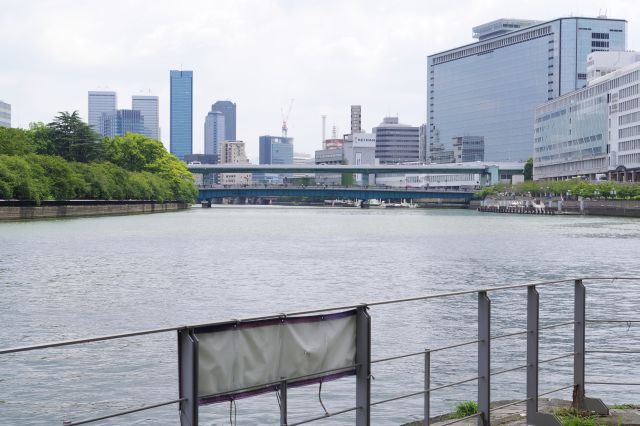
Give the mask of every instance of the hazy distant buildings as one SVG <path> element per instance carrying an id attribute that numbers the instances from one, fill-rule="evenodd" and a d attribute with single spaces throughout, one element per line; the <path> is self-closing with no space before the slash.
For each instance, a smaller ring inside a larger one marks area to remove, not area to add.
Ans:
<path id="1" fill-rule="evenodd" d="M 144 130 L 144 126 L 141 113 L 139 110 L 133 110 L 121 109 L 116 111 L 113 113 L 102 113 L 100 125 L 103 132 L 103 136 L 112 137 L 119 136 L 123 136 L 130 132 L 133 133 L 143 134 Z"/>
<path id="2" fill-rule="evenodd" d="M 585 86 L 587 75 L 587 55 L 593 51 L 626 50 L 626 20 L 572 17 L 543 22 L 502 19 L 473 28 L 477 42 L 428 56 L 427 83 L 427 120 L 430 146 L 436 145 L 460 135 L 483 135 L 485 142 L 485 158 L 490 161 L 503 160 L 525 160 L 533 154 L 532 118 L 537 105 Z"/>
<path id="3" fill-rule="evenodd" d="M 220 163 L 243 164 L 249 163 L 245 151 L 245 144 L 243 141 L 229 140 L 221 141 L 220 148 Z M 252 181 L 252 173 L 221 173 L 219 176 L 219 183 L 225 185 L 246 185 Z"/>
<path id="4" fill-rule="evenodd" d="M 351 127 L 351 134 L 360 133 L 362 132 L 362 128 L 361 105 L 351 105 L 351 121 L 350 119 Z"/>
<path id="5" fill-rule="evenodd" d="M 232 102 L 227 100 L 228 101 L 219 101 L 215 102 L 212 106 L 212 111 L 218 111 L 223 114 L 224 118 L 224 131 L 223 140 L 227 140 L 232 141 L 236 139 L 236 104 Z"/>
<path id="6" fill-rule="evenodd" d="M 182 160 L 185 155 L 193 153 L 193 71 L 171 70 L 170 73 L 170 152 Z"/>
<path id="7" fill-rule="evenodd" d="M 455 137 L 452 142 L 455 160 L 456 163 L 469 162 L 484 161 L 484 138 L 481 136 L 462 136 L 460 137 Z"/>
<path id="8" fill-rule="evenodd" d="M 220 150 L 221 143 L 225 140 L 225 116 L 219 111 L 210 111 L 205 118 L 204 131 L 204 154 L 210 154 L 221 155 Z"/>
<path id="9" fill-rule="evenodd" d="M 419 161 L 419 128 L 399 123 L 398 117 L 385 117 L 380 125 L 372 129 L 375 135 L 376 145 L 376 157 L 381 164 L 393 164 Z"/>
<path id="10" fill-rule="evenodd" d="M 293 138 L 288 137 L 272 136 L 267 135 L 259 137 L 259 164 L 293 164 Z"/>
<path id="11" fill-rule="evenodd" d="M 0 101 L 0 127 L 11 127 L 11 105 L 2 101 Z"/>
<path id="12" fill-rule="evenodd" d="M 159 105 L 158 96 L 142 95 L 134 95 L 132 98 L 132 109 L 140 111 L 141 116 L 143 123 L 143 127 L 142 134 L 148 137 L 156 140 L 160 140 L 159 117 Z"/>
<path id="13" fill-rule="evenodd" d="M 111 116 L 115 114 L 117 109 L 117 96 L 115 91 L 88 91 L 88 124 L 98 133 L 103 136 L 106 136 L 106 130 L 103 124 L 103 115 Z"/>

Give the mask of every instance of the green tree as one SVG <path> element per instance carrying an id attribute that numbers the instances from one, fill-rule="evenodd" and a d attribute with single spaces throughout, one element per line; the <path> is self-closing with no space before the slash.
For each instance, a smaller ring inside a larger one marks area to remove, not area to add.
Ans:
<path id="1" fill-rule="evenodd" d="M 66 112 L 59 113 L 52 122 L 46 126 L 49 128 L 50 154 L 58 155 L 69 161 L 88 162 L 95 160 L 99 158 L 102 145 L 99 143 L 100 137 L 90 126 L 82 121 L 77 110 L 72 113 Z"/>
<path id="2" fill-rule="evenodd" d="M 145 170 L 151 164 L 169 155 L 161 142 L 138 134 L 128 133 L 124 136 L 117 136 L 113 138 L 105 138 L 102 143 L 103 155 L 103 159 L 131 171 L 137 172 Z"/>
<path id="3" fill-rule="evenodd" d="M 525 181 L 529 181 L 533 180 L 533 158 L 530 157 L 527 161 L 524 166 L 524 177 Z"/>

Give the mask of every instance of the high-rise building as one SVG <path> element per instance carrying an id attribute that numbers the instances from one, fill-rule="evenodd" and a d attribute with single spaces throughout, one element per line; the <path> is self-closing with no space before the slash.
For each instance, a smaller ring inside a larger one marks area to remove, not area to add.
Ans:
<path id="1" fill-rule="evenodd" d="M 411 126 L 399 123 L 398 117 L 385 117 L 380 125 L 372 129 L 375 135 L 376 145 L 376 158 L 383 164 L 393 164 L 419 161 L 419 127 Z"/>
<path id="2" fill-rule="evenodd" d="M 205 118 L 204 131 L 204 154 L 210 154 L 219 155 L 221 143 L 224 141 L 225 129 L 225 117 L 220 111 L 210 111 Z"/>
<path id="3" fill-rule="evenodd" d="M 0 101 L 0 127 L 11 127 L 11 105 L 2 101 Z"/>
<path id="4" fill-rule="evenodd" d="M 193 148 L 193 71 L 171 70 L 170 73 L 170 152 L 182 160 L 186 154 L 192 154 Z"/>
<path id="5" fill-rule="evenodd" d="M 244 141 L 226 140 L 221 142 L 220 147 L 220 163 L 245 164 L 249 162 L 246 156 L 245 149 L 245 145 Z M 225 185 L 245 185 L 251 182 L 252 178 L 252 173 L 221 173 L 219 176 L 219 183 Z"/>
<path id="6" fill-rule="evenodd" d="M 288 137 L 272 136 L 267 135 L 259 137 L 259 164 L 293 164 L 293 138 Z"/>
<path id="7" fill-rule="evenodd" d="M 223 137 L 223 140 L 236 140 L 236 104 L 230 101 L 226 100 L 227 101 L 219 101 L 215 102 L 212 106 L 212 111 L 217 111 L 221 112 L 224 116 L 225 122 L 225 129 Z"/>
<path id="8" fill-rule="evenodd" d="M 461 136 L 453 138 L 452 144 L 456 163 L 467 162 L 484 161 L 484 138 L 477 136 Z"/>
<path id="9" fill-rule="evenodd" d="M 361 105 L 351 105 L 351 134 L 360 133 L 362 132 L 361 124 Z"/>
<path id="10" fill-rule="evenodd" d="M 430 146 L 434 146 L 460 135 L 473 135 L 485 137 L 485 157 L 488 161 L 507 160 L 525 160 L 533 154 L 532 120 L 537 105 L 585 86 L 587 74 L 587 55 L 593 51 L 626 49 L 626 20 L 570 17 L 546 22 L 530 22 L 519 20 L 499 20 L 474 28 L 474 35 L 480 41 L 428 56 L 427 81 L 427 120 Z"/>
<path id="11" fill-rule="evenodd" d="M 120 109 L 113 113 L 102 113 L 101 122 L 100 126 L 103 131 L 103 136 L 111 137 L 118 136 L 123 136 L 130 132 L 133 133 L 143 134 L 144 130 L 144 124 L 140 110 L 134 110 Z"/>
<path id="12" fill-rule="evenodd" d="M 159 103 L 158 96 L 140 95 L 134 95 L 132 98 L 132 109 L 140 111 L 144 126 L 142 134 L 148 137 L 156 140 L 160 140 L 159 119 Z"/>
<path id="13" fill-rule="evenodd" d="M 104 127 L 102 129 L 102 118 L 103 114 L 115 114 L 117 107 L 117 96 L 115 91 L 88 91 L 88 124 L 98 133 L 104 136 L 106 136 Z"/>
<path id="14" fill-rule="evenodd" d="M 623 65 L 629 61 L 640 59 L 640 55 L 632 52 L 621 55 L 615 51 L 606 56 L 599 59 L 595 53 L 590 57 L 597 69 L 604 70 L 608 68 L 607 73 L 589 81 L 588 86 L 547 102 L 536 109 L 535 117 L 533 166 L 535 180 L 542 179 L 560 180 L 584 175 L 593 180 L 599 175 L 608 173 L 611 180 L 640 182 L 640 62 L 636 62 L 613 71 L 611 63 Z"/>

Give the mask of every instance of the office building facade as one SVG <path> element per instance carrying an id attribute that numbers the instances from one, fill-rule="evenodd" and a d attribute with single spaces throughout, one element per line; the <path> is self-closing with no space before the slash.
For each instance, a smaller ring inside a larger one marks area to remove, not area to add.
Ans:
<path id="1" fill-rule="evenodd" d="M 103 136 L 106 136 L 106 130 L 103 126 L 103 114 L 112 115 L 116 113 L 117 107 L 117 96 L 115 91 L 88 91 L 88 124 L 98 133 Z"/>
<path id="2" fill-rule="evenodd" d="M 528 25 L 527 21 L 499 20 L 473 29 L 478 42 L 428 56 L 427 74 L 427 120 L 430 146 L 436 145 L 462 134 L 481 136 L 485 141 L 485 158 L 490 161 L 511 160 L 525 160 L 533 154 L 532 120 L 537 105 L 585 86 L 587 55 L 593 51 L 626 50 L 626 20 L 572 17 Z"/>
<path id="3" fill-rule="evenodd" d="M 0 127 L 11 127 L 11 105 L 2 101 L 0 101 Z"/>
<path id="4" fill-rule="evenodd" d="M 212 111 L 217 111 L 223 114 L 225 122 L 223 140 L 230 140 L 228 141 L 236 140 L 236 104 L 230 101 L 226 100 L 227 101 L 219 101 L 215 102 L 212 106 Z"/>
<path id="5" fill-rule="evenodd" d="M 259 164 L 293 164 L 293 138 L 288 137 L 272 136 L 267 135 L 259 137 Z"/>
<path id="6" fill-rule="evenodd" d="M 205 154 L 219 155 L 221 143 L 224 141 L 225 129 L 225 117 L 220 111 L 210 111 L 205 118 L 204 131 L 204 146 Z"/>
<path id="7" fill-rule="evenodd" d="M 143 127 L 142 134 L 148 137 L 156 140 L 160 140 L 159 117 L 159 100 L 158 96 L 142 95 L 134 95 L 132 98 L 132 109 L 140 111 L 141 116 L 143 123 Z"/>
<path id="8" fill-rule="evenodd" d="M 362 131 L 361 105 L 351 105 L 351 117 L 350 121 L 351 127 L 351 134 L 361 133 Z"/>
<path id="9" fill-rule="evenodd" d="M 103 132 L 103 136 L 112 137 L 119 136 L 123 136 L 130 132 L 132 133 L 143 134 L 144 130 L 144 125 L 141 112 L 138 110 L 130 110 L 122 109 L 112 113 L 102 113 L 100 125 Z"/>
<path id="10" fill-rule="evenodd" d="M 625 181 L 640 181 L 640 61 L 592 80 L 587 87 L 552 100 L 538 107 L 535 114 L 534 145 L 534 179 L 560 180 L 579 176 L 595 179 L 597 175 L 607 173 L 612 180 Z"/>
<path id="11" fill-rule="evenodd" d="M 484 161 L 484 138 L 480 136 L 462 136 L 453 138 L 452 144 L 456 163 Z"/>
<path id="12" fill-rule="evenodd" d="M 244 141 L 226 140 L 221 142 L 220 149 L 220 163 L 233 164 L 245 164 L 249 162 L 246 156 Z M 252 180 L 252 173 L 221 173 L 219 176 L 219 183 L 225 185 L 248 185 Z"/>
<path id="13" fill-rule="evenodd" d="M 398 117 L 385 117 L 380 125 L 373 129 L 376 143 L 376 157 L 381 164 L 393 164 L 411 162 L 418 162 L 420 150 L 419 145 L 419 127 L 411 126 L 399 123 Z"/>
<path id="14" fill-rule="evenodd" d="M 186 154 L 192 154 L 193 148 L 193 71 L 171 70 L 170 73 L 170 152 L 182 160 Z"/>

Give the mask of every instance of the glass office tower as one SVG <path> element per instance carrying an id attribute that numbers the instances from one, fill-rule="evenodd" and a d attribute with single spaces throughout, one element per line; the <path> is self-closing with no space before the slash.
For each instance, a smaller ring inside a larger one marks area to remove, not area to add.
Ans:
<path id="1" fill-rule="evenodd" d="M 103 136 L 107 135 L 103 125 L 103 119 L 102 121 L 103 114 L 115 114 L 117 107 L 117 99 L 116 92 L 112 91 L 88 91 L 88 124 L 98 133 Z"/>
<path id="2" fill-rule="evenodd" d="M 134 95 L 132 98 L 132 109 L 140 111 L 144 126 L 142 133 L 146 136 L 156 140 L 160 140 L 159 121 L 159 105 L 158 96 L 142 95 Z"/>
<path id="3" fill-rule="evenodd" d="M 259 136 L 259 164 L 293 164 L 293 138 L 285 137 L 267 136 Z"/>
<path id="4" fill-rule="evenodd" d="M 193 142 L 193 71 L 171 70 L 170 73 L 170 152 L 182 160 L 185 155 L 192 154 Z"/>
<path id="5" fill-rule="evenodd" d="M 533 155 L 534 112 L 537 105 L 585 86 L 586 82 L 586 56 L 594 50 L 626 50 L 626 21 L 602 18 L 576 18 L 558 19 L 512 30 L 497 36 L 487 36 L 479 31 L 474 34 L 481 41 L 429 56 L 427 74 L 427 118 L 429 145 L 446 143 L 462 135 L 472 135 L 485 138 L 485 161 L 525 160 Z M 505 24 L 501 28 L 510 28 Z"/>
<path id="6" fill-rule="evenodd" d="M 216 101 L 212 106 L 212 111 L 216 111 L 220 112 L 224 115 L 225 125 L 225 130 L 223 140 L 236 140 L 236 104 L 230 101 Z"/>
<path id="7" fill-rule="evenodd" d="M 11 127 L 11 105 L 7 103 L 0 101 L 0 127 Z"/>

